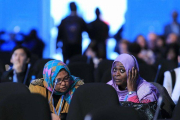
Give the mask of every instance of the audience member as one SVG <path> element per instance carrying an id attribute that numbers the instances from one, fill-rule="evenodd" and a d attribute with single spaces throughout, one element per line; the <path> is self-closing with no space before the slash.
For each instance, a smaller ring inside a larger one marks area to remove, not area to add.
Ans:
<path id="1" fill-rule="evenodd" d="M 139 72 L 139 73 L 143 79 L 144 78 L 146 81 L 150 82 L 154 82 L 155 76 L 156 74 L 154 66 L 147 64 L 143 59 L 139 57 L 139 54 L 141 54 L 141 48 L 139 44 L 135 43 L 131 43 L 130 45 L 129 43 L 128 49 L 129 53 L 133 55 L 136 59 L 138 63 L 140 71 Z"/>
<path id="2" fill-rule="evenodd" d="M 17 82 L 22 83 L 28 86 L 30 82 L 31 74 L 30 67 L 31 69 L 31 64 L 29 63 L 31 55 L 30 51 L 25 47 L 21 46 L 17 46 L 13 49 L 10 61 L 12 64 L 13 65 L 11 69 L 3 73 L 1 80 L 1 82 Z"/>
<path id="3" fill-rule="evenodd" d="M 164 72 L 164 76 L 163 85 L 167 90 L 168 92 L 175 104 L 177 104 L 178 100 L 180 96 L 180 73 L 179 75 L 180 71 L 180 65 L 178 68 L 172 69 L 174 70 Z M 180 64 L 180 52 L 177 58 L 178 60 L 178 64 Z"/>
<path id="4" fill-rule="evenodd" d="M 118 46 L 119 50 L 118 48 L 119 52 L 117 52 L 121 54 L 124 53 L 128 53 L 128 46 L 130 43 L 128 40 L 124 39 L 123 39 L 119 41 Z"/>
<path id="5" fill-rule="evenodd" d="M 2 47 L 0 49 L 3 51 L 7 51 L 8 52 L 12 51 L 14 47 L 18 45 L 16 37 L 16 34 L 14 33 L 10 33 L 8 34 L 9 36 L 8 40 L 6 40 L 6 41 L 2 43 L 0 47 Z"/>
<path id="6" fill-rule="evenodd" d="M 70 73 L 69 69 L 66 64 L 65 64 L 59 60 L 51 60 L 45 64 L 43 72 L 43 78 L 41 79 L 37 79 L 32 81 L 29 87 L 30 91 L 33 93 L 38 93 L 42 95 L 48 99 L 50 107 L 52 118 L 52 120 L 56 120 L 61 119 L 60 116 L 62 117 L 66 113 L 68 113 L 69 106 L 73 95 L 75 91 L 80 85 L 84 84 L 82 80 L 80 80 L 80 78 L 74 76 Z"/>
<path id="7" fill-rule="evenodd" d="M 180 36 L 180 22 L 179 24 L 177 20 L 178 16 L 178 12 L 176 11 L 175 10 L 172 14 L 172 22 L 171 23 L 166 25 L 164 28 L 164 34 L 166 38 L 169 34 L 173 33 L 177 35 L 179 38 Z"/>
<path id="8" fill-rule="evenodd" d="M 156 44 L 157 36 L 156 34 L 151 32 L 152 33 L 149 33 L 147 37 L 148 43 L 148 48 L 152 50 L 153 52 L 155 49 Z"/>
<path id="9" fill-rule="evenodd" d="M 43 56 L 43 52 L 45 45 L 43 41 L 38 37 L 37 32 L 35 29 L 32 29 L 29 34 L 30 35 L 26 36 L 22 43 L 22 45 L 26 47 L 30 50 L 32 54 L 38 56 L 40 58 L 44 57 Z"/>
<path id="10" fill-rule="evenodd" d="M 88 24 L 88 26 L 89 36 L 92 41 L 96 41 L 98 48 L 98 53 L 100 58 L 106 59 L 106 41 L 109 35 L 108 34 L 109 29 L 108 25 L 104 22 L 102 21 L 100 17 L 101 13 L 99 9 L 100 8 L 96 8 L 95 12 L 96 16 L 96 20 L 95 20 L 92 22 Z"/>
<path id="11" fill-rule="evenodd" d="M 163 36 L 158 36 L 157 40 L 156 41 L 156 47 L 154 52 L 156 60 L 159 59 L 163 58 L 165 56 L 163 56 L 165 52 L 166 43 L 165 42 L 165 37 Z"/>
<path id="12" fill-rule="evenodd" d="M 165 57 L 167 60 L 171 60 L 177 63 L 177 59 L 179 47 L 180 46 L 175 43 L 173 43 L 168 45 L 167 44 L 165 51 Z"/>
<path id="13" fill-rule="evenodd" d="M 70 8 L 71 12 L 69 16 L 62 20 L 60 26 L 59 24 L 58 29 L 57 46 L 59 41 L 63 42 L 63 49 L 62 47 L 63 53 L 63 58 L 65 63 L 67 62 L 65 61 L 71 58 L 71 57 L 75 55 L 82 54 L 82 45 L 81 47 L 82 41 L 82 33 L 83 31 L 87 31 L 87 26 L 85 22 L 82 18 L 77 15 L 77 8 L 75 2 L 71 2 L 70 4 Z"/>
<path id="14" fill-rule="evenodd" d="M 147 103 L 155 101 L 159 100 L 158 99 L 159 93 L 156 87 L 149 83 L 147 81 L 140 77 L 139 71 L 139 67 L 136 59 L 133 55 L 125 54 L 120 54 L 114 61 L 112 65 L 111 73 L 112 77 L 112 80 L 107 83 L 108 84 L 115 88 L 115 89 L 117 92 L 119 99 L 119 101 L 128 101 L 136 103 Z"/>
<path id="15" fill-rule="evenodd" d="M 171 33 L 167 36 L 166 43 L 166 44 L 170 44 L 174 43 L 179 44 L 178 37 L 175 33 Z"/>
<path id="16" fill-rule="evenodd" d="M 84 53 L 84 55 L 85 55 L 90 58 L 92 58 L 94 64 L 94 68 L 98 68 L 97 67 L 99 63 L 102 59 L 99 55 L 97 43 L 96 41 L 91 41 L 91 42 L 88 46 Z"/>
<path id="17" fill-rule="evenodd" d="M 152 65 L 155 61 L 155 57 L 153 51 L 152 50 L 148 48 L 148 43 L 147 45 L 146 40 L 144 36 L 142 35 L 138 35 L 135 40 L 135 42 L 139 44 L 141 48 L 141 51 L 139 55 L 138 53 L 138 57 L 142 59 L 148 64 Z"/>
<path id="18" fill-rule="evenodd" d="M 115 38 L 116 42 L 117 43 L 118 43 L 119 43 L 122 38 L 122 33 L 124 29 L 124 25 L 122 25 L 115 35 L 113 37 Z M 120 54 L 119 51 L 119 49 L 118 44 L 117 44 L 116 45 L 114 49 L 114 51 Z"/>

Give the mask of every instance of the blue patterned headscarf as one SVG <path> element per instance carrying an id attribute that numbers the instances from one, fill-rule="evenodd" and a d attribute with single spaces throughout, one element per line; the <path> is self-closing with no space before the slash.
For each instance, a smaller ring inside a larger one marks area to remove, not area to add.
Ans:
<path id="1" fill-rule="evenodd" d="M 65 95 L 65 100 L 69 103 L 70 103 L 72 96 L 76 88 L 75 87 L 76 83 L 81 79 L 72 75 L 71 74 L 69 70 L 69 69 L 66 64 L 59 60 L 52 60 L 48 62 L 47 62 L 44 67 L 43 74 L 43 76 L 45 84 L 44 86 L 50 91 L 52 92 L 53 90 L 53 82 L 61 69 L 65 69 L 68 73 L 70 77 L 70 86 L 67 91 L 63 93 L 56 91 L 54 91 L 54 94 L 59 95 Z"/>

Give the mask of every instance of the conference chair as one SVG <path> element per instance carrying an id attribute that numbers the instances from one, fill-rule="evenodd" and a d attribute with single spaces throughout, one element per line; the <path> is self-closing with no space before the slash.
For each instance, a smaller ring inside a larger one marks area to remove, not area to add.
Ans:
<path id="1" fill-rule="evenodd" d="M 6 83 L 0 83 L 0 101 L 7 97 L 12 95 L 15 94 L 23 93 L 26 94 L 30 94 L 30 92 L 28 88 L 28 87 L 21 83 L 8 82 Z"/>
<path id="2" fill-rule="evenodd" d="M 68 66 L 70 70 L 71 74 L 77 77 L 79 77 L 84 80 L 85 83 L 90 83 L 94 82 L 94 67 L 89 64 L 85 63 L 70 63 L 72 64 L 68 64 Z"/>
<path id="3" fill-rule="evenodd" d="M 70 103 L 69 111 L 67 115 L 67 120 L 84 120 L 84 117 L 90 112 L 104 106 L 120 106 L 119 100 L 117 94 L 115 90 L 112 86 L 102 83 L 88 83 L 79 87 L 75 92 L 72 98 L 71 105 Z"/>
<path id="4" fill-rule="evenodd" d="M 180 120 L 180 97 L 178 101 L 178 102 L 173 112 L 173 116 L 172 119 L 175 120 Z"/>
<path id="5" fill-rule="evenodd" d="M 103 75 L 106 71 L 107 70 L 111 68 L 112 66 L 113 60 L 107 60 L 105 59 L 103 60 L 99 63 L 97 68 L 95 72 L 95 82 L 101 82 L 101 80 L 103 76 Z"/>
<path id="6" fill-rule="evenodd" d="M 14 94 L 5 98 L 5 99 L 0 102 L 0 120 L 51 120 L 51 115 L 50 110 L 47 99 L 42 96 L 43 95 L 37 94 L 27 94 L 21 93 L 23 94 Z"/>
<path id="7" fill-rule="evenodd" d="M 156 89 L 157 88 L 159 92 L 162 97 L 162 102 L 160 107 L 161 109 L 159 113 L 160 113 L 162 118 L 171 118 L 172 116 L 175 105 L 173 101 L 169 95 L 165 87 L 164 87 L 158 83 L 152 82 L 151 82 L 155 87 L 156 85 Z"/>
<path id="8" fill-rule="evenodd" d="M 107 106 L 101 107 L 97 109 L 90 112 L 86 115 L 84 120 L 140 120 L 139 114 L 138 113 L 135 109 L 131 107 L 127 107 L 117 106 L 118 105 L 114 106 L 115 105 L 111 106 Z"/>

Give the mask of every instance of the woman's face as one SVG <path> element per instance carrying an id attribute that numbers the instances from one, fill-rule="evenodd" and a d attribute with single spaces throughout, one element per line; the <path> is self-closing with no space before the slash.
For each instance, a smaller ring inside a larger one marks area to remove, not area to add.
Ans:
<path id="1" fill-rule="evenodd" d="M 70 78 L 68 73 L 64 70 L 63 70 L 59 72 L 55 79 L 55 80 L 58 79 L 58 83 L 56 84 L 55 89 L 57 92 L 66 92 L 68 89 L 70 85 Z"/>
<path id="2" fill-rule="evenodd" d="M 124 90 L 127 86 L 127 76 L 126 71 L 122 63 L 117 61 L 113 64 L 112 73 L 111 71 L 113 79 L 116 84 L 119 88 L 120 90 Z"/>
<path id="3" fill-rule="evenodd" d="M 146 42 L 144 37 L 143 36 L 139 36 L 137 39 L 137 43 L 142 47 L 140 48 L 144 48 L 146 46 Z"/>

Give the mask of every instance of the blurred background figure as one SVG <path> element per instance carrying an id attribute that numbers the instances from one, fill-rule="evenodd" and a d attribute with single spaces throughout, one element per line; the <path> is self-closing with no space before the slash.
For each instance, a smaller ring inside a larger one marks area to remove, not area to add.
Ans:
<path id="1" fill-rule="evenodd" d="M 88 46 L 84 53 L 84 55 L 88 57 L 88 58 L 92 58 L 94 64 L 94 68 L 98 68 L 97 67 L 99 63 L 102 59 L 99 55 L 97 42 L 95 41 L 91 41 L 91 42 Z"/>
<path id="2" fill-rule="evenodd" d="M 171 43 L 173 44 L 168 44 L 165 51 L 165 58 L 168 60 L 174 61 L 177 65 L 177 59 L 179 47 L 180 46 L 175 43 Z"/>
<path id="3" fill-rule="evenodd" d="M 96 43 L 98 47 L 98 52 L 99 58 L 107 59 L 106 58 L 106 41 L 109 36 L 108 34 L 109 28 L 109 27 L 106 23 L 101 20 L 101 13 L 99 8 L 96 8 L 95 12 L 96 16 L 96 20 L 95 20 L 88 24 L 89 38 L 90 36 L 91 41 L 96 41 Z"/>
<path id="4" fill-rule="evenodd" d="M 141 49 L 142 49 L 140 45 L 138 43 L 134 42 L 132 44 L 131 42 L 128 46 L 129 55 L 130 54 L 131 54 L 136 57 L 136 59 L 139 65 L 139 69 L 141 69 L 139 72 L 142 77 L 149 82 L 153 82 L 155 78 L 156 72 L 153 66 L 154 65 L 150 65 L 148 64 L 142 59 L 140 53 L 141 55 Z M 142 70 L 143 69 L 145 70 Z"/>
<path id="5" fill-rule="evenodd" d="M 165 54 L 165 50 L 166 46 L 165 37 L 162 35 L 161 35 L 157 37 L 155 51 L 154 52 L 156 61 L 157 59 L 161 59 L 165 56 L 162 56 Z"/>
<path id="6" fill-rule="evenodd" d="M 38 58 L 42 58 L 43 57 L 42 54 L 43 56 L 43 51 L 45 46 L 44 42 L 38 37 L 37 33 L 38 32 L 34 29 L 33 28 L 27 36 L 26 35 L 22 43 L 22 45 L 26 47 L 30 50 L 32 54 L 37 56 Z"/>
<path id="7" fill-rule="evenodd" d="M 4 34 L 6 33 L 4 31 L 0 31 L 0 48 L 1 50 L 1 46 L 5 41 L 2 37 L 3 33 Z"/>
<path id="8" fill-rule="evenodd" d="M 142 35 L 138 35 L 135 40 L 136 43 L 140 45 L 141 49 L 140 54 L 138 54 L 138 57 L 142 59 L 148 64 L 152 65 L 155 61 L 155 57 L 153 52 L 149 47 L 148 49 L 148 45 L 144 36 Z M 149 43 L 153 46 L 153 50 L 155 48 L 155 44 L 154 41 L 155 43 L 154 39 L 156 39 L 152 37 L 152 39 L 150 36 L 150 40 L 151 39 Z"/>
<path id="9" fill-rule="evenodd" d="M 180 36 L 180 23 L 179 25 L 177 18 L 178 20 L 178 12 L 176 11 L 175 10 L 172 14 L 172 22 L 164 27 L 164 34 L 166 38 L 169 34 L 173 33 L 177 35 L 179 38 Z"/>
<path id="10" fill-rule="evenodd" d="M 167 36 L 166 43 L 167 44 L 173 44 L 171 43 L 179 44 L 178 38 L 177 34 L 173 33 L 171 33 Z"/>
<path id="11" fill-rule="evenodd" d="M 12 67 L 7 71 L 3 73 L 1 80 L 1 82 L 17 82 L 22 83 L 28 86 L 29 86 L 30 81 L 31 77 L 31 70 L 30 72 L 31 64 L 28 62 L 30 62 L 31 54 L 29 50 L 25 47 L 21 46 L 16 46 L 12 51 L 12 53 L 10 61 L 12 63 Z"/>
<path id="12" fill-rule="evenodd" d="M 148 34 L 147 39 L 148 43 L 147 41 L 148 45 L 148 48 L 152 50 L 153 52 L 155 49 L 157 37 L 157 34 L 156 34 L 152 32 Z"/>
<path id="13" fill-rule="evenodd" d="M 16 34 L 12 32 L 13 33 L 8 33 L 8 39 L 1 44 L 1 46 L 0 46 L 2 51 L 7 51 L 8 52 L 12 51 L 14 47 L 18 44 L 16 37 Z"/>
<path id="14" fill-rule="evenodd" d="M 77 15 L 77 7 L 75 2 L 71 2 L 69 5 L 71 11 L 70 15 L 63 19 L 58 27 L 58 28 L 57 44 L 56 44 L 57 46 L 59 41 L 61 41 L 63 44 L 63 49 L 62 47 L 63 53 L 63 55 L 64 63 L 73 56 L 75 55 L 82 54 L 82 45 L 81 47 L 82 41 L 82 33 L 83 31 L 87 31 L 87 26 L 85 22 L 82 18 Z"/>
<path id="15" fill-rule="evenodd" d="M 124 39 L 121 40 L 117 43 L 118 47 L 118 53 L 120 54 L 125 53 L 129 53 L 128 50 L 128 46 L 130 43 L 128 40 Z"/>
<path id="16" fill-rule="evenodd" d="M 180 92 L 180 73 L 179 75 L 180 71 L 180 66 L 177 66 L 179 67 L 172 70 L 164 72 L 164 78 L 163 85 L 167 90 L 168 92 L 175 104 L 177 104 L 178 100 L 179 100 Z M 178 64 L 180 64 L 180 48 L 179 51 L 178 56 L 176 56 L 177 61 L 178 59 Z"/>
<path id="17" fill-rule="evenodd" d="M 114 37 L 116 41 L 116 43 L 118 43 L 119 43 L 122 38 L 122 34 L 124 25 L 122 25 L 115 35 L 114 36 Z M 115 52 L 119 53 L 119 49 L 117 48 L 119 48 L 118 45 L 119 44 L 116 44 L 115 48 L 114 49 Z"/>

